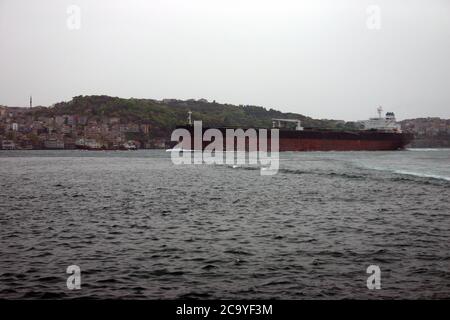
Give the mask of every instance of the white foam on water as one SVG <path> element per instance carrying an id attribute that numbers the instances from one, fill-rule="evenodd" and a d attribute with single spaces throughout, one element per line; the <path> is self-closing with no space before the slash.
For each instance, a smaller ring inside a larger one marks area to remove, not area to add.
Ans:
<path id="1" fill-rule="evenodd" d="M 432 174 L 428 174 L 415 172 L 402 170 L 394 170 L 394 173 L 406 175 L 410 175 L 419 177 L 430 178 L 438 179 L 443 180 L 450 181 L 450 177 L 443 176 Z"/>
<path id="2" fill-rule="evenodd" d="M 357 166 L 361 168 L 372 170 L 387 172 L 389 172 L 402 175 L 407 175 L 419 177 L 424 178 L 429 178 L 450 181 L 450 176 L 443 175 L 439 174 L 427 173 L 401 169 L 397 169 L 385 167 L 376 166 L 364 165 L 358 164 Z"/>
<path id="3" fill-rule="evenodd" d="M 449 148 L 408 148 L 404 149 L 407 151 L 422 152 L 433 152 L 442 151 L 446 151 L 450 150 Z"/>

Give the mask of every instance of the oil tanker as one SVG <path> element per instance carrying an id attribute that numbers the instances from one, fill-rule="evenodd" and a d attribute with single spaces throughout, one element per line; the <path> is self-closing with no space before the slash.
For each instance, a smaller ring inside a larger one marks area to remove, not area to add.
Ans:
<path id="1" fill-rule="evenodd" d="M 384 117 L 381 114 L 382 110 L 380 106 L 378 109 L 378 117 L 367 120 L 360 121 L 363 129 L 345 131 L 321 129 L 302 128 L 300 120 L 292 119 L 272 119 L 272 128 L 278 129 L 279 151 L 369 151 L 396 150 L 403 149 L 413 138 L 413 134 L 402 132 L 400 125 L 396 121 L 395 116 L 393 112 L 387 112 Z M 191 115 L 189 112 L 188 125 L 177 127 L 187 129 L 191 135 L 191 139 L 180 142 L 183 150 L 205 149 L 212 141 L 203 141 L 199 144 L 194 142 L 195 130 L 191 120 Z M 235 150 L 244 151 L 257 151 L 260 149 L 270 150 L 272 135 L 271 130 L 267 130 L 267 147 L 262 148 L 259 142 L 261 135 L 260 130 L 256 130 L 256 143 L 252 145 L 257 147 L 252 149 L 250 139 L 245 139 L 245 144 L 240 145 L 233 143 Z M 218 128 L 202 128 L 202 137 L 208 129 L 215 129 L 222 133 L 225 138 L 227 130 L 232 129 L 236 130 L 239 128 L 227 127 L 220 127 Z M 226 143 L 223 141 L 222 150 L 226 150 Z M 240 128 L 245 131 L 247 128 Z"/>

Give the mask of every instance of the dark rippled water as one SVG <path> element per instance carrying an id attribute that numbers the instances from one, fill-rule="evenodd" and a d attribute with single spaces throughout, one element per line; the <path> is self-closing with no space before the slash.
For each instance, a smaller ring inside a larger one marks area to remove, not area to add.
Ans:
<path id="1" fill-rule="evenodd" d="M 279 174 L 272 176 L 261 176 L 258 168 L 211 165 L 173 166 L 169 153 L 162 151 L 117 152 L 45 151 L 0 151 L 0 298 L 203 298 L 275 298 L 298 299 L 321 298 L 450 298 L 450 150 L 426 150 L 397 152 L 283 153 Z M 81 290 L 69 291 L 66 286 L 66 268 L 70 265 L 81 266 Z M 381 268 L 381 290 L 368 290 L 366 268 L 373 263 Z"/>

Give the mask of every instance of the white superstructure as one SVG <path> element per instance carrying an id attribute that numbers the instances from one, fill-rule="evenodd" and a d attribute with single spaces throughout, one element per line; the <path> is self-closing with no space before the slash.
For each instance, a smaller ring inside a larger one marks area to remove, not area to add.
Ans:
<path id="1" fill-rule="evenodd" d="M 364 127 L 365 130 L 371 130 L 390 131 L 401 132 L 401 126 L 396 121 L 395 114 L 392 112 L 387 112 L 385 116 L 386 117 L 382 117 L 382 111 L 384 110 L 380 106 L 377 110 L 379 115 L 378 118 L 371 118 L 368 120 L 359 121 Z"/>

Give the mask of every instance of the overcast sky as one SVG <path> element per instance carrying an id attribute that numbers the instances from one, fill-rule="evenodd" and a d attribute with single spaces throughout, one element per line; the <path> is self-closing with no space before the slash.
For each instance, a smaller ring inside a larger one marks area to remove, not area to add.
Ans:
<path id="1" fill-rule="evenodd" d="M 446 0 L 296 0 L 85 0 L 0 0 L 0 105 L 26 106 L 32 93 L 35 105 L 49 105 L 78 95 L 103 94 L 128 98 L 201 98 L 236 104 L 250 104 L 305 114 L 313 117 L 352 120 L 364 119 L 376 115 L 376 106 L 381 105 L 387 111 L 394 111 L 400 119 L 428 116 L 450 117 L 450 1 Z M 81 10 L 78 20 L 76 7 Z"/>

